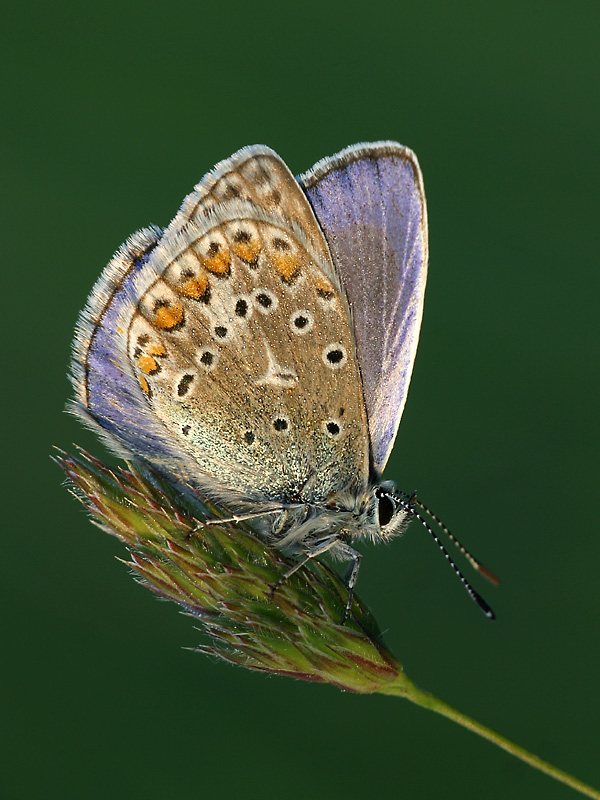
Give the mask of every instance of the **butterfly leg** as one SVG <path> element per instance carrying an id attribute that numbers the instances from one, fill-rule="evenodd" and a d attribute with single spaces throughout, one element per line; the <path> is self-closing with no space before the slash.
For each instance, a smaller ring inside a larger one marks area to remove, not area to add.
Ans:
<path id="1" fill-rule="evenodd" d="M 352 562 L 349 567 L 344 576 L 347 585 L 348 593 L 348 597 L 343 620 L 343 624 L 347 620 L 350 614 L 355 587 L 359 571 L 362 556 L 359 552 L 345 543 L 341 543 L 341 550 L 337 550 L 340 556 L 349 560 Z"/>
<path id="2" fill-rule="evenodd" d="M 270 590 L 270 597 L 272 598 L 280 585 L 312 559 L 321 555 L 328 551 L 335 545 L 339 543 L 338 536 L 332 536 L 318 542 L 312 547 L 304 552 L 303 557 L 291 568 L 280 576 Z"/>
<path id="3" fill-rule="evenodd" d="M 228 523 L 235 523 L 246 520 L 282 513 L 290 509 L 301 507 L 301 506 L 297 504 L 295 505 L 284 505 L 277 507 L 259 511 L 235 515 L 228 517 L 209 519 L 202 523 L 204 526 L 218 525 Z"/>

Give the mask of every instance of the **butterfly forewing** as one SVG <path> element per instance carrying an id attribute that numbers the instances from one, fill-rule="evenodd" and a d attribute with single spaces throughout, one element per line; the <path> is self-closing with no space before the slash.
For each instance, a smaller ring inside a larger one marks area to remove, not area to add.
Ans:
<path id="1" fill-rule="evenodd" d="M 420 331 L 427 269 L 427 217 L 421 173 L 415 154 L 393 141 L 356 145 L 320 162 L 299 178 L 327 240 L 351 310 L 368 417 L 375 476 L 382 472 L 391 451 L 406 399 Z"/>
<path id="2" fill-rule="evenodd" d="M 177 216 L 172 223 L 173 228 L 180 228 L 188 221 L 219 204 L 232 199 L 252 202 L 264 211 L 284 217 L 296 225 L 310 238 L 313 249 L 322 260 L 329 277 L 335 280 L 336 276 L 331 264 L 327 245 L 309 204 L 298 187 L 296 180 L 287 166 L 274 151 L 262 144 L 241 148 L 237 153 L 221 162 L 203 178 L 185 199 Z"/>

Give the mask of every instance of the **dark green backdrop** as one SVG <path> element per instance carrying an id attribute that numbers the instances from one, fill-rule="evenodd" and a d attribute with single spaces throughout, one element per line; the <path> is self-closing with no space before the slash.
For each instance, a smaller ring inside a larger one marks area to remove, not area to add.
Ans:
<path id="1" fill-rule="evenodd" d="M 192 621 L 136 585 L 113 556 L 124 554 L 120 545 L 91 526 L 48 457 L 52 446 L 77 442 L 104 456 L 103 446 L 62 411 L 70 390 L 65 376 L 74 321 L 94 281 L 116 248 L 138 226 L 168 223 L 184 195 L 211 165 L 246 143 L 265 142 L 277 150 L 296 173 L 352 142 L 393 137 L 415 149 L 421 161 L 429 204 L 431 260 L 423 330 L 411 390 L 388 476 L 426 501 L 504 581 L 499 591 L 474 581 L 497 611 L 498 621 L 490 625 L 466 596 L 427 536 L 416 525 L 390 548 L 367 548 L 359 587 L 411 677 L 427 689 L 585 780 L 600 785 L 598 537 L 598 188 L 600 7 L 597 2 L 401 3 L 172 2 L 24 3 L 4 15 L 0 53 L 5 69 L 2 158 L 4 328 L 2 557 L 3 689 L 3 798 L 372 798 L 568 798 L 571 792 L 451 724 L 392 698 L 346 695 L 333 688 L 265 677 L 218 664 L 181 648 L 199 641 Z"/>

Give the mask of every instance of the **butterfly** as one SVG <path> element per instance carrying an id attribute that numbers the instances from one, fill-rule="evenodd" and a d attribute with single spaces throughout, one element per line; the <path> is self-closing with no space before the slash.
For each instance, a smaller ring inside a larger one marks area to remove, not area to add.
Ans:
<path id="1" fill-rule="evenodd" d="M 168 228 L 148 227 L 133 234 L 116 254 L 96 283 L 77 324 L 71 373 L 75 396 L 70 408 L 101 435 L 110 448 L 229 508 L 233 514 L 219 523 L 249 519 L 266 541 L 297 559 L 282 581 L 310 559 L 326 553 L 351 563 L 347 616 L 361 559 L 356 540 L 387 541 L 402 532 L 413 517 L 419 518 L 443 549 L 437 535 L 416 509 L 417 500 L 382 479 L 404 407 L 418 343 L 427 273 L 428 238 L 426 205 L 421 171 L 415 153 L 396 142 L 357 143 L 318 163 L 296 179 L 276 152 L 263 145 L 245 147 L 213 168 L 188 195 Z M 444 550 L 468 591 L 489 617 L 492 610 L 467 582 Z"/>

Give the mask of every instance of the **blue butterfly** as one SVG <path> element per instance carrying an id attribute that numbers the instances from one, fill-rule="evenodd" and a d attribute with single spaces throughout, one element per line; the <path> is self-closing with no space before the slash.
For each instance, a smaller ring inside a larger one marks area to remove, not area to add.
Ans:
<path id="1" fill-rule="evenodd" d="M 423 307 L 427 267 L 427 214 L 421 171 L 413 152 L 394 142 L 354 145 L 320 162 L 296 179 L 276 153 L 264 146 L 245 147 L 210 171 L 184 200 L 178 214 L 164 231 L 154 226 L 138 231 L 122 246 L 95 285 L 78 324 L 71 372 L 76 395 L 71 408 L 118 453 L 130 457 L 232 510 L 231 522 L 249 518 L 266 541 L 299 559 L 281 581 L 310 559 L 327 552 L 350 563 L 348 613 L 360 562 L 356 540 L 386 541 L 402 532 L 413 517 L 419 518 L 440 545 L 438 537 L 416 509 L 425 507 L 381 477 L 392 448 L 405 403 L 416 352 Z M 490 618 L 494 613 L 466 581 L 445 552 L 469 592 Z M 471 563 L 486 574 L 485 568 L 469 556 Z"/>

